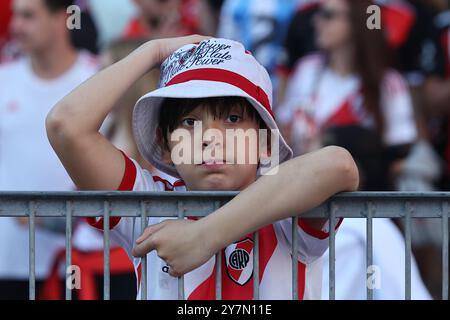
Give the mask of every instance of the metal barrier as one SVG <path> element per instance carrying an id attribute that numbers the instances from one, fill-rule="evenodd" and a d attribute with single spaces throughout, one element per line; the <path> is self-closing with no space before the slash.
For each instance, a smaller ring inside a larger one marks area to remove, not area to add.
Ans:
<path id="1" fill-rule="evenodd" d="M 104 217 L 104 300 L 110 300 L 110 264 L 109 255 L 110 241 L 109 218 L 115 216 L 141 218 L 142 232 L 146 226 L 146 217 L 175 217 L 182 219 L 187 216 L 194 217 L 201 217 L 209 214 L 233 198 L 237 193 L 231 192 L 83 192 L 57 193 L 31 192 L 20 193 L 0 192 L 0 217 L 29 217 L 29 300 L 35 300 L 35 237 L 36 217 L 66 217 L 66 270 L 71 264 L 72 217 Z M 366 262 L 368 267 L 373 264 L 373 236 L 372 223 L 374 218 L 404 218 L 405 225 L 405 299 L 411 299 L 411 218 L 437 218 L 442 220 L 442 298 L 448 301 L 448 250 L 449 236 L 448 225 L 450 193 L 415 193 L 357 192 L 336 195 L 320 206 L 302 215 L 304 217 L 329 218 L 330 223 L 329 246 L 329 299 L 335 299 L 335 234 L 334 227 L 338 218 L 367 218 L 367 239 Z M 258 232 L 254 233 L 253 275 L 254 300 L 259 299 L 259 245 Z M 297 231 L 292 233 L 292 271 L 292 299 L 298 299 L 297 278 Z M 143 257 L 141 268 L 141 299 L 147 299 L 147 260 Z M 216 298 L 221 300 L 221 254 L 216 255 Z M 184 290 L 184 277 L 179 277 L 178 282 L 178 299 L 185 299 Z M 373 290 L 367 288 L 367 299 L 373 299 Z M 66 288 L 66 299 L 70 300 L 72 296 L 70 288 Z M 293 217 L 293 231 L 297 225 L 298 217 Z"/>

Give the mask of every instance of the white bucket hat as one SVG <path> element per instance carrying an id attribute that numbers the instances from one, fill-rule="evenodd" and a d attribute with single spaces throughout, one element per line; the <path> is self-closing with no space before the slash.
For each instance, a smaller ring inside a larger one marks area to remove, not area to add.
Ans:
<path id="1" fill-rule="evenodd" d="M 179 49 L 168 57 L 161 66 L 161 74 L 159 89 L 153 91 L 140 98 L 136 104 L 133 115 L 133 131 L 137 145 L 143 157 L 158 169 L 172 176 L 180 178 L 174 165 L 164 162 L 162 158 L 163 152 L 157 133 L 160 110 L 164 98 L 202 98 L 232 96 L 246 98 L 254 107 L 268 128 L 276 131 L 279 138 L 277 143 L 279 154 L 272 154 L 272 158 L 276 156 L 277 161 L 270 161 L 272 167 L 292 158 L 292 151 L 279 132 L 272 110 L 272 86 L 270 78 L 264 67 L 238 42 L 225 39 L 212 38 L 195 44 L 186 45 Z M 274 144 L 272 140 L 272 151 Z"/>

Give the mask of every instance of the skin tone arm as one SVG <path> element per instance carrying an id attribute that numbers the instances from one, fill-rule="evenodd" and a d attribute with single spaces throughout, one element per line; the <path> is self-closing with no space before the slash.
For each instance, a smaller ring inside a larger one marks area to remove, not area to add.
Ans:
<path id="1" fill-rule="evenodd" d="M 59 102 L 48 115 L 46 123 L 48 137 L 50 142 L 75 184 L 82 190 L 116 190 L 120 184 L 125 168 L 125 164 L 121 152 L 117 149 L 104 137 L 98 131 L 106 116 L 113 108 L 115 104 L 131 85 L 151 69 L 155 67 L 171 53 L 186 44 L 198 42 L 208 38 L 200 36 L 190 36 L 178 38 L 163 39 L 147 42 L 127 57 L 113 65 L 103 70 L 82 84 Z"/>
<path id="2" fill-rule="evenodd" d="M 216 252 L 249 233 L 253 232 L 264 226 L 274 222 L 306 211 L 319 205 L 333 195 L 339 192 L 357 190 L 359 182 L 358 170 L 354 161 L 349 153 L 344 149 L 332 146 L 291 160 L 281 165 L 277 174 L 264 176 L 251 185 L 226 205 L 207 217 L 194 222 L 186 220 L 180 221 L 170 220 L 148 227 L 144 233 L 137 241 L 133 252 L 134 256 L 142 256 L 153 250 L 157 250 L 157 255 L 167 262 L 170 267 L 168 272 L 174 276 L 180 276 L 198 267 L 210 259 Z"/>

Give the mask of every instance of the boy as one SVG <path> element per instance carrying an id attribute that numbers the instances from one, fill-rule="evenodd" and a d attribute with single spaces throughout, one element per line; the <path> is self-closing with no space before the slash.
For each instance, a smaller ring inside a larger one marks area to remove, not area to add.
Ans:
<path id="1" fill-rule="evenodd" d="M 214 299 L 214 255 L 223 249 L 223 299 L 252 299 L 252 232 L 260 230 L 260 298 L 265 299 L 291 299 L 291 264 L 290 243 L 292 226 L 290 217 L 315 207 L 337 192 L 356 190 L 359 180 L 357 168 L 350 154 L 344 149 L 331 147 L 291 160 L 292 152 L 280 135 L 270 137 L 270 148 L 258 148 L 246 141 L 231 149 L 244 149 L 245 161 L 240 163 L 233 152 L 222 155 L 220 151 L 227 150 L 228 141 L 223 142 L 219 137 L 229 131 L 269 129 L 276 133 L 277 128 L 271 109 L 271 84 L 267 72 L 239 43 L 223 39 L 209 39 L 198 35 L 180 38 L 153 40 L 143 45 L 125 59 L 104 70 L 80 86 L 56 105 L 47 118 L 47 131 L 52 145 L 76 184 L 82 190 L 186 191 L 201 190 L 236 190 L 243 191 L 237 197 L 209 216 L 196 221 L 149 218 L 148 228 L 139 238 L 140 222 L 134 218 L 112 219 L 111 224 L 115 238 L 134 258 L 135 267 L 139 275 L 140 257 L 148 254 L 148 298 L 153 299 L 177 299 L 177 276 L 185 274 L 185 291 L 187 299 Z M 143 156 L 157 168 L 166 173 L 182 179 L 173 184 L 152 175 L 117 149 L 98 133 L 98 129 L 118 98 L 141 76 L 165 59 L 161 69 L 161 87 L 141 98 L 135 107 L 133 124 L 136 141 Z M 322 219 L 299 219 L 298 233 L 299 237 L 299 294 L 301 298 L 320 298 L 321 274 L 317 260 L 327 248 L 327 222 Z M 205 136 L 209 129 L 215 133 L 199 143 L 190 141 L 184 145 L 188 160 L 180 161 L 176 134 L 194 133 L 200 127 Z M 247 256 L 246 263 L 236 264 L 233 258 L 238 253 Z M 259 177 L 268 158 L 273 168 Z M 93 225 L 102 228 L 102 220 L 93 219 Z M 249 161 L 256 154 L 258 161 Z"/>

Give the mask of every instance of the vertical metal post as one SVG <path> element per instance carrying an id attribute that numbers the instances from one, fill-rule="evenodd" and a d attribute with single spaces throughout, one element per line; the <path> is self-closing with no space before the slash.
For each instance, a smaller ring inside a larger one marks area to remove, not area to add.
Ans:
<path id="1" fill-rule="evenodd" d="M 73 283 L 69 283 L 67 278 L 69 269 L 72 264 L 72 245 L 71 241 L 72 237 L 72 210 L 73 210 L 71 201 L 67 201 L 66 204 L 66 247 L 65 280 L 65 284 L 66 288 L 65 293 L 65 300 L 72 300 L 72 289 L 70 285 Z"/>
<path id="2" fill-rule="evenodd" d="M 104 235 L 104 293 L 104 300 L 110 300 L 110 205 L 108 201 L 104 201 L 103 223 Z"/>
<path id="3" fill-rule="evenodd" d="M 259 240 L 259 233 L 257 230 L 253 235 L 254 244 L 253 253 L 253 299 L 258 301 L 260 296 L 259 291 Z"/>
<path id="4" fill-rule="evenodd" d="M 180 276 L 179 278 L 178 276 L 178 300 L 185 300 L 184 280 L 184 276 Z M 182 201 L 179 201 L 178 204 L 178 219 L 184 219 L 184 207 Z"/>
<path id="5" fill-rule="evenodd" d="M 35 300 L 36 295 L 35 284 L 36 286 L 35 267 L 35 225 L 36 205 L 34 201 L 29 202 L 29 300 Z"/>
<path id="6" fill-rule="evenodd" d="M 222 300 L 222 250 L 218 250 L 220 251 L 216 254 L 216 275 L 215 282 L 216 300 Z M 215 211 L 219 209 L 220 207 L 220 202 L 216 200 L 214 207 Z"/>
<path id="7" fill-rule="evenodd" d="M 367 300 L 373 300 L 373 289 L 369 283 L 369 276 L 368 271 L 373 265 L 373 212 L 374 210 L 372 202 L 367 202 L 367 209 L 366 232 L 367 236 L 366 243 L 366 278 L 367 296 Z"/>
<path id="8" fill-rule="evenodd" d="M 410 202 L 406 202 L 405 223 L 405 280 L 405 300 L 411 300 L 411 217 L 413 212 L 413 208 Z"/>
<path id="9" fill-rule="evenodd" d="M 335 300 L 335 215 L 337 210 L 337 206 L 333 201 L 329 206 L 329 300 Z"/>
<path id="10" fill-rule="evenodd" d="M 147 300 L 147 255 L 144 255 L 141 259 L 141 281 L 140 285 L 141 287 L 141 300 Z M 147 226 L 147 206 L 145 202 L 141 200 L 140 206 L 141 204 L 141 234 L 143 234 Z"/>
<path id="11" fill-rule="evenodd" d="M 449 206 L 448 202 L 443 202 L 442 215 L 442 300 L 448 300 L 448 290 L 449 280 L 448 276 L 449 268 L 449 254 L 448 250 L 449 242 L 449 232 L 448 228 L 449 210 Z"/>
<path id="12" fill-rule="evenodd" d="M 292 218 L 292 245 L 291 243 L 292 250 L 292 299 L 294 300 L 298 300 L 298 234 L 297 230 L 298 222 L 298 216 L 296 216 Z"/>

